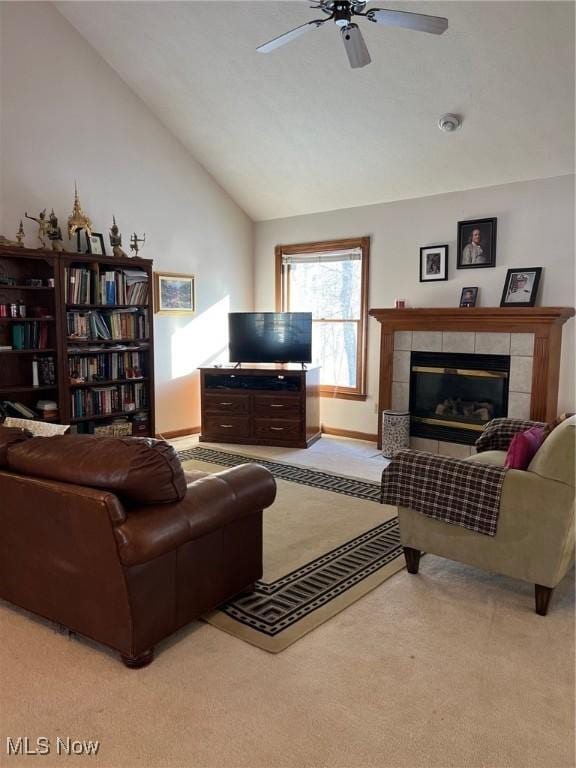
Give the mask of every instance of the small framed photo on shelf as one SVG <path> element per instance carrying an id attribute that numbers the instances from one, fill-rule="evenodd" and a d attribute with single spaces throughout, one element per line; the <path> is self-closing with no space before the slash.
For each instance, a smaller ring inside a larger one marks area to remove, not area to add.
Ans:
<path id="1" fill-rule="evenodd" d="M 88 250 L 90 254 L 101 256 L 106 256 L 105 247 L 104 242 L 103 235 L 99 233 L 92 232 L 90 235 L 86 235 Z"/>
<path id="2" fill-rule="evenodd" d="M 458 222 L 458 240 L 457 269 L 473 268 L 494 267 L 496 263 L 496 240 L 497 218 L 486 218 L 475 220 Z"/>
<path id="3" fill-rule="evenodd" d="M 459 306 L 468 308 L 477 306 L 476 305 L 477 298 L 478 294 L 478 287 L 464 287 L 462 289 Z"/>
<path id="4" fill-rule="evenodd" d="M 93 232 L 89 235 L 85 230 L 77 230 L 77 253 L 88 253 L 99 256 L 106 256 L 103 234 Z"/>
<path id="5" fill-rule="evenodd" d="M 420 282 L 439 281 L 447 280 L 448 276 L 447 268 L 448 256 L 448 245 L 439 245 L 435 246 L 424 247 L 420 248 Z"/>
<path id="6" fill-rule="evenodd" d="M 511 306 L 516 307 L 530 307 L 534 306 L 536 300 L 540 278 L 542 271 L 542 267 L 532 267 L 534 268 L 512 269 L 508 270 L 501 299 L 500 306 L 505 307 Z"/>
<path id="7" fill-rule="evenodd" d="M 160 314 L 195 314 L 195 277 L 191 275 L 171 273 L 158 273 L 154 272 L 154 312 Z"/>

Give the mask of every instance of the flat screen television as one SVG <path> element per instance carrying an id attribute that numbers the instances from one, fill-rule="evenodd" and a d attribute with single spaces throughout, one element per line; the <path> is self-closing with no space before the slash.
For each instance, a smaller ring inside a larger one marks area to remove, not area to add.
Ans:
<path id="1" fill-rule="evenodd" d="M 312 329 L 312 313 L 304 312 L 260 312 L 258 313 L 229 313 L 229 358 L 231 362 L 242 363 L 269 363 L 280 362 L 311 363 Z"/>

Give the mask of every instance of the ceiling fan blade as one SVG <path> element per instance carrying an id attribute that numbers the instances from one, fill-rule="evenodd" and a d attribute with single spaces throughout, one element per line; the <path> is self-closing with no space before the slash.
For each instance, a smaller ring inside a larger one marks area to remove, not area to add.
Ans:
<path id="1" fill-rule="evenodd" d="M 360 68 L 368 65 L 371 61 L 370 55 L 367 48 L 362 35 L 357 25 L 352 23 L 346 26 L 341 29 L 342 38 L 350 64 L 352 68 Z"/>
<path id="2" fill-rule="evenodd" d="M 388 26 L 400 27 L 436 34 L 442 34 L 448 27 L 448 22 L 447 18 L 409 12 L 381 9 L 371 9 L 365 15 L 370 21 Z"/>
<path id="3" fill-rule="evenodd" d="M 329 20 L 327 18 L 322 20 L 314 20 L 293 29 L 281 35 L 258 47 L 256 50 L 262 53 L 267 53 L 287 43 L 312 29 L 320 26 Z"/>

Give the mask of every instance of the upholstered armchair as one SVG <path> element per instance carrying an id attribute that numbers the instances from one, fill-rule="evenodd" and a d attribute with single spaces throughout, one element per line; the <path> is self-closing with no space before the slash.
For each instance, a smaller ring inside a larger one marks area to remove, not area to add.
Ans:
<path id="1" fill-rule="evenodd" d="M 409 573 L 418 573 L 420 552 L 431 553 L 493 572 L 524 580 L 535 585 L 536 613 L 546 615 L 552 591 L 569 570 L 574 557 L 575 535 L 575 451 L 576 419 L 574 415 L 560 424 L 548 435 L 525 471 L 509 469 L 501 476 L 499 511 L 495 535 L 488 535 L 431 517 L 402 505 L 398 507 L 400 534 Z M 503 468 L 506 455 L 506 450 L 486 450 L 462 460 L 450 459 L 456 472 L 459 466 L 471 463 Z M 446 458 L 429 456 L 430 466 Z M 443 490 L 436 487 L 434 493 L 441 494 Z M 503 449 L 507 446 L 501 442 L 499 446 Z"/>

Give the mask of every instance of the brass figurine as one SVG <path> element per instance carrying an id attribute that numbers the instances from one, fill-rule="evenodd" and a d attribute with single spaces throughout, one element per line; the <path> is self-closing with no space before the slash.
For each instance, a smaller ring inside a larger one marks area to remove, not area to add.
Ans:
<path id="1" fill-rule="evenodd" d="M 89 236 L 92 232 L 92 223 L 88 216 L 83 211 L 78 196 L 76 183 L 75 185 L 75 193 L 73 211 L 71 215 L 68 219 L 68 235 L 71 240 L 76 231 L 84 229 Z"/>
<path id="2" fill-rule="evenodd" d="M 46 238 L 48 231 L 48 223 L 46 220 L 46 209 L 44 209 L 39 213 L 38 218 L 29 215 L 25 211 L 25 217 L 36 222 L 38 225 L 38 238 L 41 243 L 41 248 L 46 248 Z"/>
<path id="3" fill-rule="evenodd" d="M 137 234 L 138 233 L 134 232 L 130 240 L 130 249 L 134 251 L 134 257 L 138 257 L 138 254 L 142 247 L 144 246 L 146 237 L 144 233 L 142 238 L 138 238 Z M 140 243 L 142 244 L 140 247 Z"/>
<path id="4" fill-rule="evenodd" d="M 22 218 L 20 221 L 19 228 L 16 235 L 16 240 L 19 246 L 20 247 L 24 247 L 24 242 L 23 242 L 25 235 L 23 227 L 23 223 Z"/>
<path id="5" fill-rule="evenodd" d="M 116 223 L 114 215 L 113 217 L 113 224 L 110 229 L 109 240 L 112 247 L 113 255 L 120 258 L 126 258 L 127 254 L 123 251 L 122 247 L 122 236 Z"/>
<path id="6" fill-rule="evenodd" d="M 48 239 L 52 242 L 52 251 L 63 251 L 62 234 L 61 228 L 58 224 L 58 220 L 52 208 L 52 210 L 49 218 L 48 229 Z"/>

